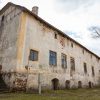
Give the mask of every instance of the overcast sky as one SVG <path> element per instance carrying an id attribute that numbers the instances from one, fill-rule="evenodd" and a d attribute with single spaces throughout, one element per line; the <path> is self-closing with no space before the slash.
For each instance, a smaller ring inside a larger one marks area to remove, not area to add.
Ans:
<path id="1" fill-rule="evenodd" d="M 88 49 L 92 51 L 100 56 L 100 39 L 95 39 L 91 38 L 90 32 L 88 30 L 89 27 L 92 26 L 100 26 L 100 0 L 0 0 L 0 9 L 8 2 L 12 2 L 16 4 L 18 4 L 24 6 L 30 10 L 34 6 L 38 6 L 39 8 L 39 16 L 64 32 L 69 35 L 76 40 L 88 48 Z M 72 33 L 69 33 L 70 32 Z"/>

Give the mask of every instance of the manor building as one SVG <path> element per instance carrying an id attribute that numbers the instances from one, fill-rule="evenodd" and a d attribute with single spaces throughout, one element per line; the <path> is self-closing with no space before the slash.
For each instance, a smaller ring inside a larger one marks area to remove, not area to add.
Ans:
<path id="1" fill-rule="evenodd" d="M 85 47 L 67 35 L 44 20 L 38 16 L 38 7 L 33 7 L 32 11 L 30 11 L 24 7 L 10 3 L 9 3 L 3 7 L 0 12 L 0 80 L 3 80 L 7 87 L 11 89 L 15 89 L 26 90 L 24 89 L 33 90 L 37 90 L 39 85 L 40 84 L 41 84 L 42 90 L 47 89 L 54 89 L 54 90 L 58 89 L 77 88 L 81 88 L 99 86 L 100 84 L 100 57 L 94 53 L 89 50 Z"/>

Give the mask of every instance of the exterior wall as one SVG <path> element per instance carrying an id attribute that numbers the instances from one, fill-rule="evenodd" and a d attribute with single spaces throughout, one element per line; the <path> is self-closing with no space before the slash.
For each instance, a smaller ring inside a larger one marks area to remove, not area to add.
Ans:
<path id="1" fill-rule="evenodd" d="M 78 45 L 74 43 L 70 40 L 60 35 L 57 31 L 50 28 L 34 18 L 34 17 L 26 13 L 22 12 L 14 7 L 9 7 L 1 16 L 0 14 L 0 19 L 1 21 L 3 14 L 5 17 L 4 24 L 0 23 L 0 65 L 2 65 L 2 67 L 3 77 L 5 81 L 10 87 L 11 88 L 24 90 L 29 88 L 31 89 L 38 90 L 39 74 L 42 87 L 42 89 L 51 89 L 53 88 L 52 84 L 52 80 L 56 78 L 57 79 L 59 80 L 59 88 L 65 88 L 65 84 L 66 80 L 69 80 L 71 84 L 70 83 L 70 87 L 78 87 L 78 81 L 82 81 L 83 88 L 88 86 L 88 82 L 91 81 L 94 85 L 98 85 L 100 80 L 100 73 L 99 69 L 100 65 L 100 59 L 98 62 L 98 60 L 93 54 L 91 59 L 91 55 L 88 51 L 84 50 L 84 55 L 83 52 L 83 48 L 82 48 Z M 57 54 L 57 66 L 50 66 L 49 63 L 49 50 L 55 51 Z M 29 58 L 30 48 L 39 52 L 38 59 L 39 57 L 38 61 L 30 61 Z M 75 60 L 75 71 L 72 77 L 70 75 L 70 57 L 73 57 Z M 62 68 L 61 63 L 61 53 L 63 53 L 67 55 L 67 67 L 66 69 Z M 84 74 L 83 63 L 87 63 L 87 67 L 88 73 L 87 75 Z M 95 77 L 92 77 L 91 73 L 92 71 L 90 66 L 94 66 L 95 72 Z M 57 39 L 53 38 L 55 33 L 57 34 Z M 73 48 L 71 47 L 71 43 L 73 43 Z"/>
<path id="2" fill-rule="evenodd" d="M 20 21 L 21 23 L 20 18 L 21 10 L 17 9 L 16 8 L 16 7 L 11 6 L 5 11 L 0 16 L 0 64 L 1 68 L 0 69 L 0 73 L 2 73 L 3 78 L 7 84 L 8 85 L 10 86 L 11 84 L 12 86 L 11 82 L 14 78 L 14 73 L 16 70 L 17 64 L 17 60 L 18 44 L 18 35 L 20 28 Z M 4 16 L 4 20 L 2 21 L 3 16 Z"/>
<path id="3" fill-rule="evenodd" d="M 82 81 L 82 87 L 89 87 L 88 82 L 90 82 L 94 84 L 94 86 L 98 85 L 99 79 L 99 73 L 100 61 L 98 61 L 98 57 L 97 59 L 93 54 L 91 58 L 91 54 L 88 51 L 84 50 L 84 55 L 83 52 L 83 48 L 82 48 L 78 45 L 70 40 L 60 35 L 59 34 L 59 33 L 40 22 L 31 16 L 30 17 L 27 13 L 26 24 L 27 22 L 26 29 L 26 30 L 24 42 L 24 49 L 23 53 L 22 64 L 20 67 L 20 71 L 22 72 L 26 72 L 25 66 L 28 66 L 29 68 L 28 73 L 27 71 L 28 79 L 28 85 L 26 85 L 30 88 L 33 87 L 31 88 L 37 89 L 38 87 L 38 76 L 40 72 L 41 74 L 41 80 L 42 88 L 48 89 L 46 88 L 52 88 L 52 84 L 51 80 L 55 78 L 57 78 L 59 81 L 59 87 L 61 88 L 65 88 L 65 84 L 66 80 L 70 80 L 71 84 L 70 83 L 70 87 L 78 87 L 78 81 Z M 49 63 L 49 50 L 51 50 L 57 52 L 57 66 L 50 66 Z M 39 52 L 39 57 L 38 61 L 29 61 L 29 56 L 30 48 Z M 75 72 L 72 78 L 70 75 L 70 57 L 73 57 L 75 60 Z M 67 69 L 63 69 L 61 66 L 61 53 L 63 53 L 67 55 Z M 88 73 L 89 74 L 85 75 L 83 65 L 84 62 L 87 63 L 87 69 Z M 93 76 L 92 78 L 92 72 L 91 67 L 94 66 L 95 74 L 94 78 Z M 58 34 L 57 39 L 54 38 L 54 34 L 56 33 Z M 71 43 L 73 43 L 73 48 L 71 47 Z"/>

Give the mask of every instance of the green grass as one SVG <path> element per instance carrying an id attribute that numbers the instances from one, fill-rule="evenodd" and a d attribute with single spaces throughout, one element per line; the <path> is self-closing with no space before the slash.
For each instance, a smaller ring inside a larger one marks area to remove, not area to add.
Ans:
<path id="1" fill-rule="evenodd" d="M 42 95 L 35 94 L 21 93 L 7 93 L 3 94 L 5 93 L 0 93 L 0 100 L 100 100 L 100 88 L 96 88 L 94 89 L 82 89 L 68 90 L 64 90 L 50 91 L 46 91 L 41 94 Z"/>

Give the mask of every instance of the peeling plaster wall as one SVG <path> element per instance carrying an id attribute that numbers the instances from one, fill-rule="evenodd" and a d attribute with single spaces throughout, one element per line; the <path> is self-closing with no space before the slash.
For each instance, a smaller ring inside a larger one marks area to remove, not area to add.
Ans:
<path id="1" fill-rule="evenodd" d="M 51 89 L 53 88 L 52 83 L 52 79 L 57 78 L 59 81 L 59 88 L 61 89 L 65 88 L 65 84 L 66 80 L 69 80 L 71 84 L 70 85 L 71 89 L 72 87 L 74 88 L 78 87 L 78 81 L 82 81 L 82 86 L 84 87 L 88 87 L 88 82 L 91 81 L 94 85 L 98 85 L 100 81 L 100 71 L 99 73 L 100 62 L 93 54 L 91 58 L 91 54 L 88 51 L 84 50 L 84 55 L 83 52 L 83 48 L 82 48 L 78 45 L 74 43 L 70 40 L 62 36 L 56 31 L 50 28 L 37 20 L 33 17 L 23 12 L 22 14 L 20 10 L 13 7 L 9 7 L 9 9 L 5 11 L 1 16 L 0 14 L 0 21 L 1 23 L 2 16 L 5 15 L 5 17 L 4 24 L 0 23 L 0 65 L 2 65 L 3 79 L 5 80 L 6 84 L 8 84 L 11 89 L 20 90 L 26 90 L 27 88 L 31 90 L 36 90 L 38 89 L 39 73 L 41 73 L 40 75 L 40 79 L 42 87 L 42 89 Z M 51 50 L 57 52 L 57 66 L 50 66 L 49 63 L 49 50 Z M 39 53 L 38 57 L 38 61 L 29 61 L 29 57 L 30 49 L 37 50 Z M 67 55 L 67 67 L 68 68 L 64 69 L 61 67 L 61 53 L 63 53 Z M 72 77 L 70 75 L 70 57 L 73 57 L 75 60 L 75 71 Z M 84 61 L 85 62 L 87 63 L 87 67 L 88 73 L 89 74 L 85 75 L 83 67 L 83 66 Z M 95 77 L 92 77 L 92 73 L 91 66 L 94 66 L 95 73 Z M 57 39 L 54 38 L 56 32 L 57 36 Z M 29 68 L 28 70 L 24 67 L 28 66 Z M 71 47 L 71 43 L 73 43 L 73 48 Z"/>
<path id="2" fill-rule="evenodd" d="M 2 73 L 2 76 L 5 81 L 5 82 L 9 87 L 12 83 L 12 81 L 14 78 L 13 79 L 14 75 L 14 74 L 12 73 L 16 71 L 17 63 L 17 54 L 18 44 L 17 46 L 18 35 L 20 28 L 20 21 L 21 23 L 20 18 L 21 10 L 14 8 L 16 7 L 11 6 L 5 11 L 0 16 L 0 64 L 2 67 L 0 72 Z M 4 20 L 2 21 L 3 16 L 4 16 Z"/>
<path id="3" fill-rule="evenodd" d="M 99 73 L 100 61 L 98 61 L 98 57 L 97 59 L 93 54 L 91 58 L 91 54 L 88 51 L 84 50 L 84 55 L 83 52 L 83 48 L 82 48 L 78 45 L 70 40 L 60 35 L 54 30 L 53 30 L 47 26 L 37 20 L 31 16 L 30 17 L 27 13 L 27 21 L 25 37 L 24 41 L 25 41 L 24 45 L 23 58 L 22 65 L 20 71 L 21 72 L 26 72 L 25 66 L 29 66 L 28 79 L 28 87 L 38 88 L 38 73 L 41 73 L 41 80 L 42 88 L 47 88 L 52 89 L 52 84 L 51 80 L 55 78 L 59 79 L 59 87 L 61 88 L 65 88 L 65 84 L 66 80 L 70 80 L 71 84 L 70 83 L 70 87 L 78 87 L 78 81 L 82 81 L 82 87 L 89 87 L 88 82 L 91 81 L 94 85 L 95 86 L 99 85 Z M 49 65 L 49 50 L 51 50 L 57 52 L 57 65 L 56 67 L 52 66 Z M 38 61 L 28 61 L 30 49 L 37 50 L 39 53 Z M 75 72 L 72 78 L 70 75 L 70 57 L 73 57 L 75 60 Z M 63 69 L 61 66 L 61 53 L 63 53 L 67 55 L 67 69 Z M 85 74 L 84 72 L 83 63 L 86 62 L 87 64 L 87 68 L 88 74 Z M 95 74 L 94 78 L 93 76 L 92 78 L 92 72 L 91 67 L 94 66 Z M 56 33 L 57 35 L 57 39 L 54 38 L 54 34 Z M 71 43 L 73 43 L 73 48 L 71 47 Z M 36 75 L 33 74 L 35 73 Z"/>

